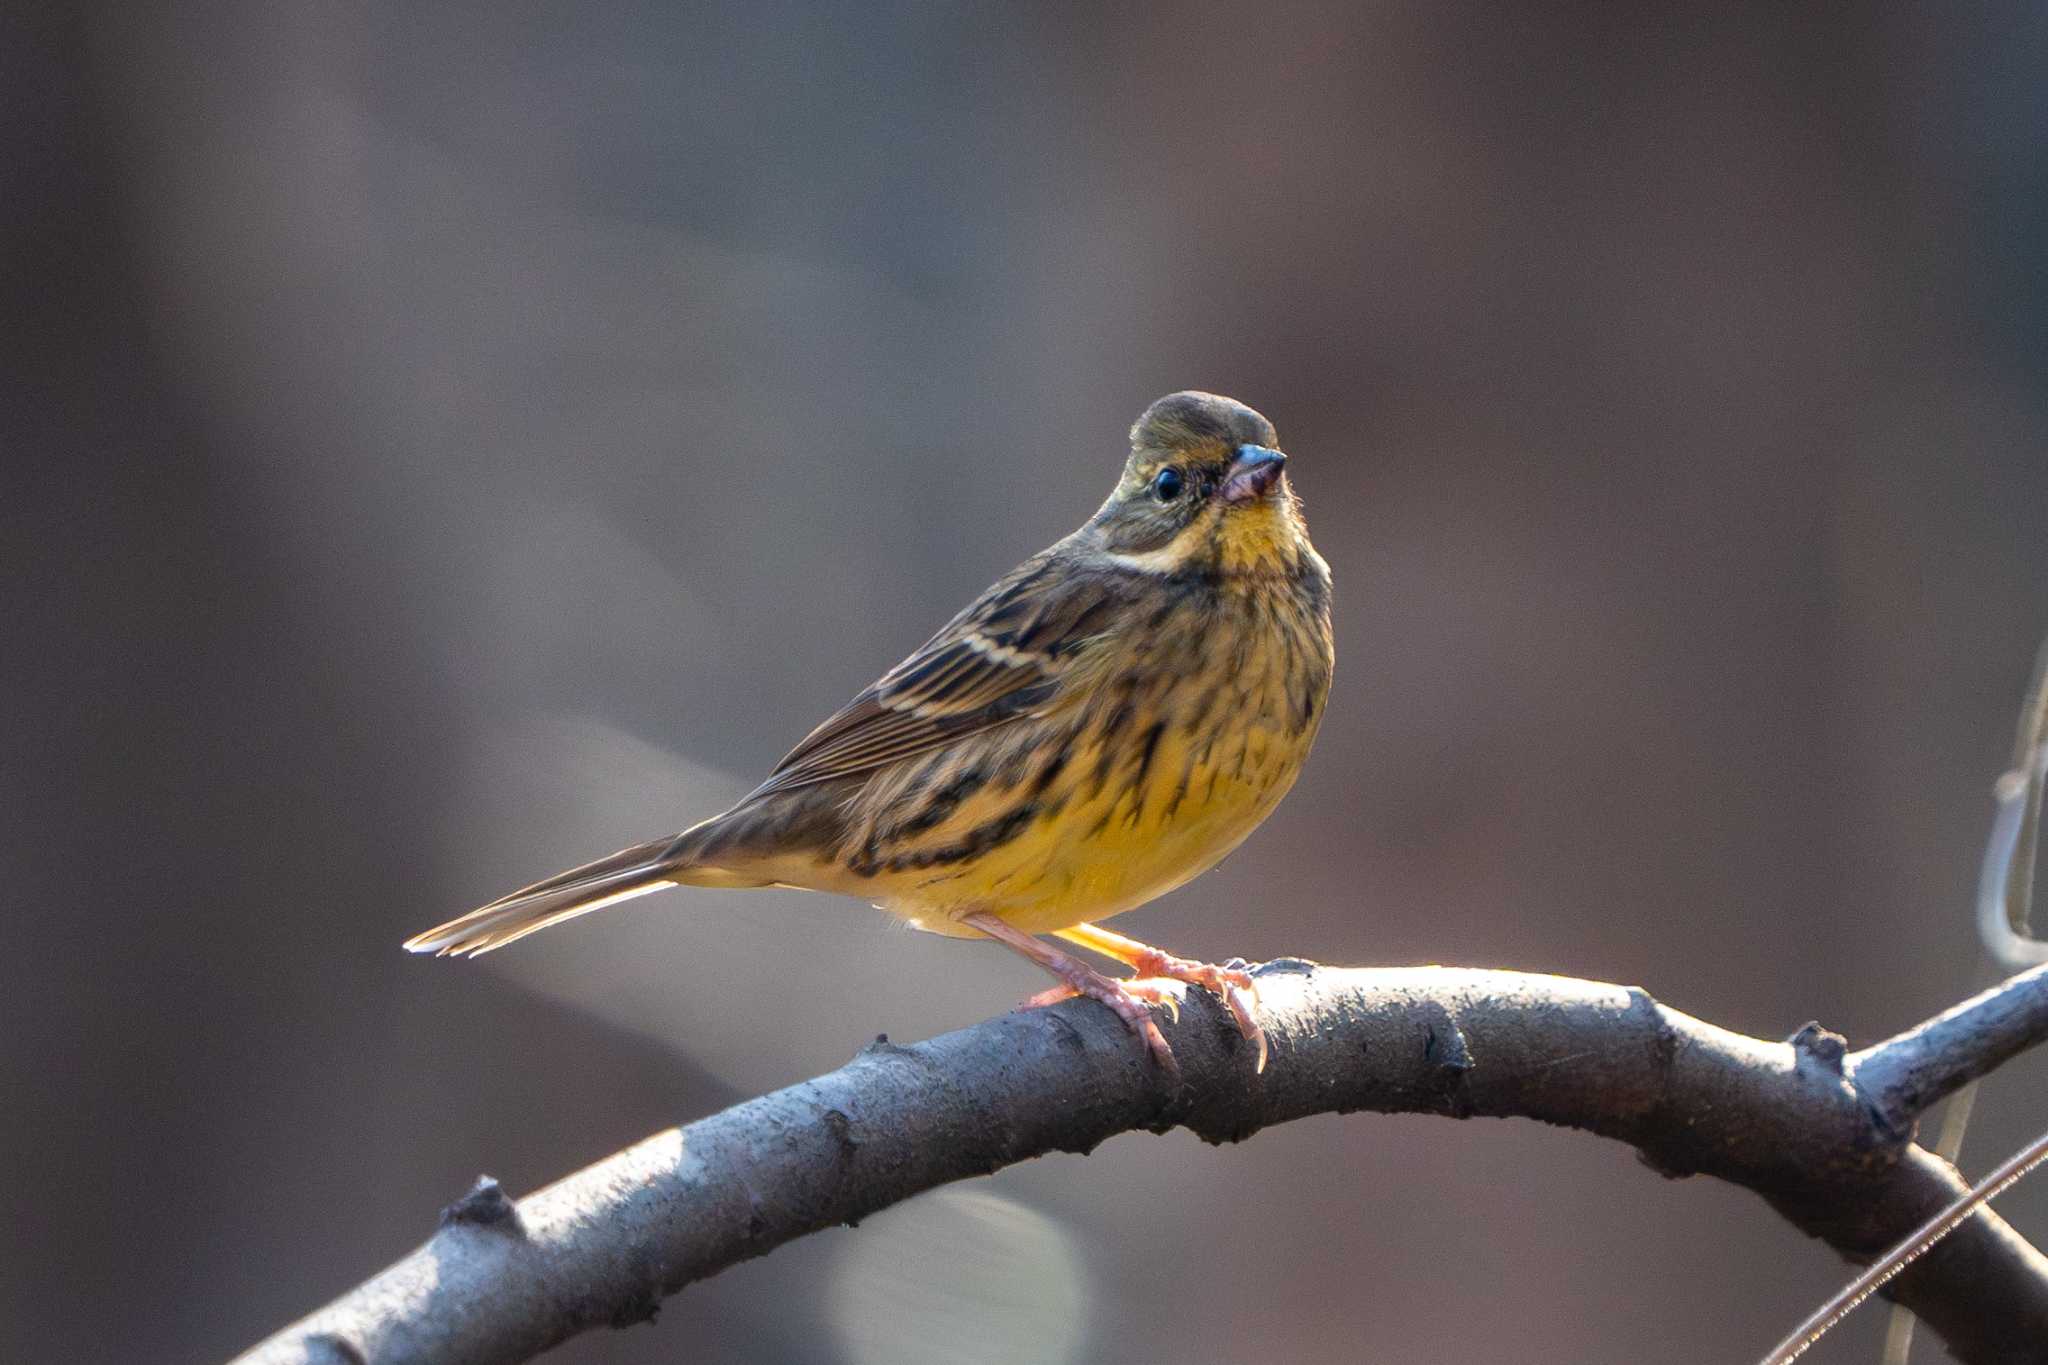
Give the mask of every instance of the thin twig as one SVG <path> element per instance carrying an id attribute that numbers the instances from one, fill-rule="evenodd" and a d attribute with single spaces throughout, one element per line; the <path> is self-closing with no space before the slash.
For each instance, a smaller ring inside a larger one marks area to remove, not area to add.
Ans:
<path id="1" fill-rule="evenodd" d="M 1978 891 L 1978 926 L 1985 948 L 2006 971 L 2048 960 L 2048 942 L 2031 936 L 2031 910 L 2044 795 L 2048 788 L 2048 642 L 2043 642 L 2019 718 L 2011 763 L 1994 788 L 1998 806 L 1983 862 Z"/>
<path id="2" fill-rule="evenodd" d="M 2009 883 L 2008 903 L 2012 927 L 2021 934 L 2031 935 L 2031 912 L 2044 799 L 2048 781 L 2044 781 L 2044 761 L 2048 761 L 2048 639 L 2044 641 L 2038 653 L 2027 697 L 2017 726 L 2011 770 L 2033 770 L 2020 844 L 2015 852 Z"/>
<path id="3" fill-rule="evenodd" d="M 1981 872 L 1978 894 L 1978 921 L 1980 937 L 1994 959 L 2009 970 L 2017 966 L 2048 961 L 2048 943 L 2028 933 L 2036 833 L 2044 785 L 2048 785 L 2048 742 L 2043 742 L 2029 755 L 2026 765 L 2003 774 L 1995 787 L 1997 809 Z"/>
<path id="4" fill-rule="evenodd" d="M 1761 1365 L 1790 1365 L 1839 1321 L 1946 1237 L 1977 1211 L 2048 1158 L 2048 1133 L 2044 1133 L 2001 1165 L 1816 1310 L 1766 1356 Z"/>

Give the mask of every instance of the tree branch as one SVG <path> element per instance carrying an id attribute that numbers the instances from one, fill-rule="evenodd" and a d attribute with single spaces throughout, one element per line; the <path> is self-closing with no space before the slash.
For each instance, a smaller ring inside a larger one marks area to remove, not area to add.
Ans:
<path id="1" fill-rule="evenodd" d="M 241 1356 L 245 1365 L 322 1362 L 494 1365 L 526 1359 L 581 1330 L 647 1319 L 664 1295 L 810 1232 L 858 1220 L 922 1191 L 1054 1151 L 1086 1152 L 1115 1133 L 1185 1126 L 1210 1142 L 1241 1141 L 1266 1126 L 1317 1113 L 1362 1111 L 1535 1118 L 1629 1142 L 1666 1175 L 1707 1174 L 1755 1189 L 1793 1223 L 1854 1259 L 1870 1260 L 1968 1188 L 1952 1167 L 1909 1141 L 1919 1110 L 2048 1035 L 2048 966 L 2023 974 L 1897 1038 L 1851 1055 L 1840 1037 L 1811 1024 L 1784 1044 L 1744 1037 L 1667 1008 L 1637 989 L 1544 975 L 1437 968 L 1347 970 L 1288 960 L 1257 969 L 1273 1059 L 1261 1076 L 1226 1015 L 1204 992 L 1192 992 L 1171 1038 L 1183 1075 L 1176 1090 L 1106 1011 L 1087 1001 L 1010 1014 L 909 1047 L 878 1040 L 837 1071 L 655 1136 L 515 1203 L 489 1182 L 449 1209 L 431 1240 L 379 1276 Z M 2034 1360 L 2048 1334 L 2048 1260 L 1986 1209 L 1887 1287 L 1972 1364 Z"/>
<path id="2" fill-rule="evenodd" d="M 2023 984 L 2041 981 L 2048 966 L 2021 974 L 1859 1055 L 1854 1078 L 1893 1127 L 1901 1129 L 1919 1113 L 2048 1036 L 2048 991 Z"/>

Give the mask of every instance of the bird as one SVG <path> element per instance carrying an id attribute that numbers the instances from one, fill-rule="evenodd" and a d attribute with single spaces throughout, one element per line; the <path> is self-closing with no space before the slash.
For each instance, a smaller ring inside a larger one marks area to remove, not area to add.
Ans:
<path id="1" fill-rule="evenodd" d="M 809 733 L 754 790 L 720 815 L 522 888 L 405 942 L 411 952 L 469 956 L 499 948 L 548 926 L 672 886 L 800 888 L 860 897 L 929 933 L 997 941 L 1041 966 L 1060 984 L 1023 1002 L 1027 1008 L 1081 995 L 1109 1007 L 1163 1069 L 1178 1070 L 1152 1009 L 1176 1010 L 1187 985 L 1217 994 L 1263 1070 L 1268 1054 L 1253 977 L 1240 960 L 1218 965 L 1185 959 L 1103 928 L 1098 922 L 1151 901 L 1215 866 L 1271 814 L 1299 775 L 1322 721 L 1334 670 L 1330 568 L 1312 544 L 1271 422 L 1235 399 L 1190 389 L 1160 397 L 1130 427 L 1128 453 L 1114 490 L 1088 522 L 999 579 L 916 650 Z M 1046 935 L 1128 966 L 1132 977 L 1108 976 Z"/>

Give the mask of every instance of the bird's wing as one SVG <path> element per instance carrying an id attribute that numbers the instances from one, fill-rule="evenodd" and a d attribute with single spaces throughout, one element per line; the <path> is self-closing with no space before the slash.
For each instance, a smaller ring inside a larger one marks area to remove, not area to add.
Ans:
<path id="1" fill-rule="evenodd" d="M 1116 624 L 1118 585 L 1113 578 L 1085 570 L 1048 552 L 1028 561 L 992 587 L 923 646 L 818 727 L 782 760 L 753 797 L 864 772 L 937 748 L 962 737 L 1038 713 L 1051 706 L 1089 644 L 1100 639 Z"/>

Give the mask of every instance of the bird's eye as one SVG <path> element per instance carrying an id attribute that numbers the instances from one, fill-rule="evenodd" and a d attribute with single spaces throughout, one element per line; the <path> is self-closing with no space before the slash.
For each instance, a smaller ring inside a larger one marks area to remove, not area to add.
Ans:
<path id="1" fill-rule="evenodd" d="M 1179 497 L 1183 489 L 1183 476 L 1178 469 L 1169 467 L 1160 471 L 1152 485 L 1154 495 L 1162 502 L 1170 502 Z"/>

